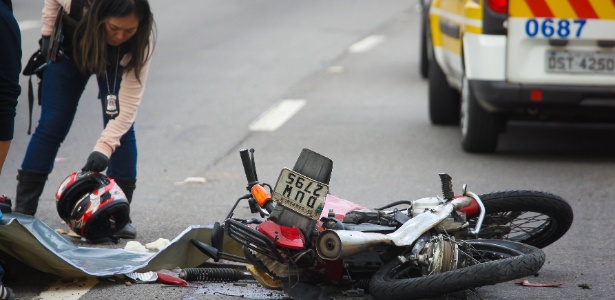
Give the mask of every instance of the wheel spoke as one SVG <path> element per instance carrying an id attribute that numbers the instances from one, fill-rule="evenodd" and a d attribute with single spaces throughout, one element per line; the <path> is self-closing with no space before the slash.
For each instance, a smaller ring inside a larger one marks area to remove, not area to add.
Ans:
<path id="1" fill-rule="evenodd" d="M 521 211 L 516 211 L 514 212 L 504 212 L 491 214 L 486 217 L 483 227 L 484 235 L 487 237 L 496 237 L 516 240 L 521 237 L 535 236 L 540 233 L 551 225 L 552 221 L 551 217 L 540 213 Z"/>

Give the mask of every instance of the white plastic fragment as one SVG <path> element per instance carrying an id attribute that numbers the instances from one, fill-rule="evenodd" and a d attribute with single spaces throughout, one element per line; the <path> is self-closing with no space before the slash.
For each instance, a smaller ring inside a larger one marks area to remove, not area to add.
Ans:
<path id="1" fill-rule="evenodd" d="M 155 282 L 158 278 L 158 276 L 156 272 L 149 271 L 151 272 L 146 272 L 140 273 L 136 272 L 124 274 L 127 278 L 129 278 L 135 282 L 136 283 L 148 283 Z"/>
<path id="2" fill-rule="evenodd" d="M 334 73 L 337 74 L 345 72 L 344 71 L 344 67 L 342 66 L 331 66 L 326 70 L 330 73 Z"/>
<path id="3" fill-rule="evenodd" d="M 54 163 L 63 163 L 68 161 L 68 158 L 56 157 L 54 161 L 56 162 Z"/>
<path id="4" fill-rule="evenodd" d="M 124 249 L 128 251 L 143 252 L 148 252 L 147 248 L 140 243 L 136 241 L 128 241 Z"/>
<path id="5" fill-rule="evenodd" d="M 170 244 L 170 241 L 168 239 L 160 238 L 155 241 L 150 243 L 145 244 L 145 248 L 151 251 L 158 251 L 160 250 L 169 244 Z"/>
<path id="6" fill-rule="evenodd" d="M 206 181 L 204 177 L 188 177 L 183 181 L 186 183 L 205 183 Z"/>
<path id="7" fill-rule="evenodd" d="M 183 180 L 184 181 L 179 182 L 175 182 L 176 185 L 189 184 L 202 184 L 206 183 L 206 179 L 203 177 L 188 177 Z"/>

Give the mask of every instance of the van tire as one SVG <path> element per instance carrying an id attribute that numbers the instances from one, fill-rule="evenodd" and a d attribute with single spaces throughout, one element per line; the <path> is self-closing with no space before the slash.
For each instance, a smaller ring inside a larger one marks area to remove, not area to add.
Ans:
<path id="1" fill-rule="evenodd" d="M 460 118 L 460 96 L 459 92 L 450 86 L 443 71 L 438 64 L 433 54 L 429 60 L 429 76 L 428 94 L 429 100 L 429 112 L 431 123 L 438 125 L 444 125 L 459 124 Z"/>
<path id="2" fill-rule="evenodd" d="M 467 78 L 464 76 L 463 80 L 461 100 L 461 142 L 463 150 L 467 152 L 480 153 L 488 153 L 495 152 L 497 145 L 499 132 L 504 120 L 500 114 L 487 112 L 479 103 L 471 89 Z"/>

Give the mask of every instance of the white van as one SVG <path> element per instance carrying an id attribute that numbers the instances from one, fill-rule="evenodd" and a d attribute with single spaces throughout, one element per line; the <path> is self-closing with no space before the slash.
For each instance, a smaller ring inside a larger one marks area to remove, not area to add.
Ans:
<path id="1" fill-rule="evenodd" d="M 461 124 L 463 150 L 470 152 L 492 152 L 496 150 L 499 133 L 503 131 L 508 120 L 615 122 L 615 0 L 420 0 L 423 5 L 421 51 L 421 74 L 429 80 L 429 100 L 430 118 L 433 124 Z"/>

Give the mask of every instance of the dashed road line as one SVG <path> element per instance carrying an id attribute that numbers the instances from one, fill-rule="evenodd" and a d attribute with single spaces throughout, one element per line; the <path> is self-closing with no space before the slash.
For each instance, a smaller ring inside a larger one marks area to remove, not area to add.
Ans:
<path id="1" fill-rule="evenodd" d="M 305 104 L 307 100 L 299 99 L 288 99 L 280 102 L 272 107 L 263 114 L 254 122 L 248 127 L 252 131 L 275 131 L 299 111 Z"/>
<path id="2" fill-rule="evenodd" d="M 385 38 L 384 36 L 380 35 L 370 35 L 359 41 L 353 44 L 348 48 L 348 52 L 353 53 L 360 53 L 369 51 L 384 42 Z"/>
<path id="3" fill-rule="evenodd" d="M 39 296 L 40 299 L 51 300 L 77 300 L 95 286 L 99 282 L 97 278 L 93 277 L 89 277 L 81 280 L 76 280 L 68 282 L 65 280 L 60 279 L 48 288 L 48 290 L 42 292 Z"/>

